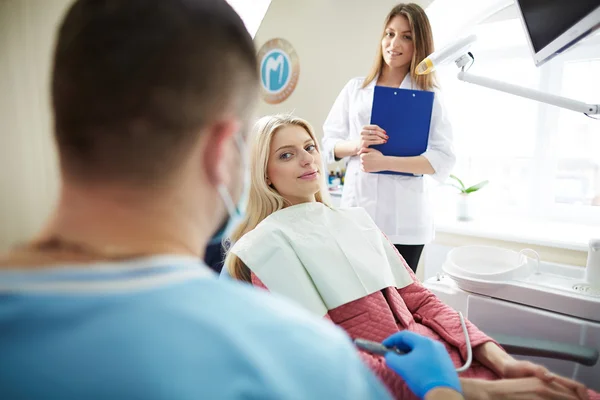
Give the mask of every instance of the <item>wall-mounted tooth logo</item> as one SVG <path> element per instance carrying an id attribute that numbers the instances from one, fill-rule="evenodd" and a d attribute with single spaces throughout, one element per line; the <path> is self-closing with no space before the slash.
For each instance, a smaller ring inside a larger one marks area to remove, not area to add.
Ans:
<path id="1" fill-rule="evenodd" d="M 282 102 L 288 98 L 294 90 L 298 81 L 299 73 L 299 64 L 297 55 L 291 44 L 284 39 L 279 38 L 270 40 L 263 45 L 259 51 L 258 58 L 260 65 L 261 90 L 264 101 L 270 104 L 277 104 Z"/>

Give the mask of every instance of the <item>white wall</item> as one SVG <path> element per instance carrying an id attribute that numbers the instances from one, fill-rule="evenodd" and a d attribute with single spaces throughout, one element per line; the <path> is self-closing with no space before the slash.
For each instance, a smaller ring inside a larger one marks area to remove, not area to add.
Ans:
<path id="1" fill-rule="evenodd" d="M 51 134 L 51 119 L 49 99 L 50 62 L 56 26 L 71 0 L 2 0 L 0 4 L 0 250 L 24 240 L 37 231 L 46 218 L 56 198 L 58 187 L 58 172 L 56 154 Z"/>

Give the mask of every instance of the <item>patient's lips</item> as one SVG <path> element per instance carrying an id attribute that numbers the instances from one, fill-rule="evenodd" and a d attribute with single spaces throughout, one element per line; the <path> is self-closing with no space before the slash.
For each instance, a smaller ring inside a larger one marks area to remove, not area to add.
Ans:
<path id="1" fill-rule="evenodd" d="M 318 175 L 318 170 L 312 170 L 314 171 L 309 171 L 300 176 L 299 178 L 305 180 L 312 180 L 317 179 Z"/>

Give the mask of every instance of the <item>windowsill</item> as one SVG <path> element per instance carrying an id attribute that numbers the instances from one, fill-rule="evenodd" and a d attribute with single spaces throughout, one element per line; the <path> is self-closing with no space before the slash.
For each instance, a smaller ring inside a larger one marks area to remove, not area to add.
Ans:
<path id="1" fill-rule="evenodd" d="M 470 221 L 464 222 L 448 216 L 436 219 L 436 232 L 498 240 L 571 250 L 587 252 L 590 238 L 600 238 L 600 227 L 587 225 L 539 221 L 505 217 L 483 217 Z"/>

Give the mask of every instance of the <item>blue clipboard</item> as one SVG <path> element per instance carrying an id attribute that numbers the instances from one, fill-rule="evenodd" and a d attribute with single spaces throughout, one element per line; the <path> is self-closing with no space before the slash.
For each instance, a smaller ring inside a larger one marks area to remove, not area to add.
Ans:
<path id="1" fill-rule="evenodd" d="M 380 86 L 375 86 L 374 91 L 372 110 L 370 123 L 379 126 L 386 131 L 389 138 L 387 143 L 371 146 L 371 147 L 380 151 L 385 155 L 402 157 L 419 156 L 427 150 L 434 99 L 434 93 L 430 91 L 403 89 Z M 380 174 L 417 176 L 413 174 L 388 171 L 381 171 Z"/>

